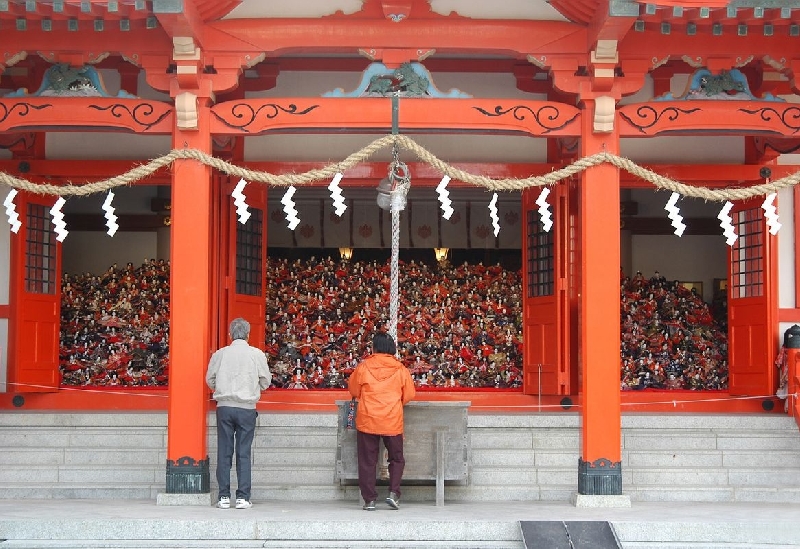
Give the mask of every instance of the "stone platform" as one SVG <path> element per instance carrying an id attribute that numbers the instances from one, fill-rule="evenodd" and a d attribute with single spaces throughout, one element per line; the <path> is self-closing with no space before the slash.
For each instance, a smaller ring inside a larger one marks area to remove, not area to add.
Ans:
<path id="1" fill-rule="evenodd" d="M 209 506 L 158 506 L 155 500 L 0 499 L 0 549 L 111 548 L 332 548 L 401 548 L 526 549 L 520 525 L 525 521 L 608 521 L 622 548 L 761 548 L 782 549 L 800 546 L 800 504 L 756 503 L 724 503 L 634 502 L 631 507 L 579 508 L 569 502 L 450 502 L 439 508 L 432 502 L 403 502 L 398 512 L 380 503 L 376 512 L 365 512 L 354 501 L 258 501 L 248 510 L 222 510 Z"/>

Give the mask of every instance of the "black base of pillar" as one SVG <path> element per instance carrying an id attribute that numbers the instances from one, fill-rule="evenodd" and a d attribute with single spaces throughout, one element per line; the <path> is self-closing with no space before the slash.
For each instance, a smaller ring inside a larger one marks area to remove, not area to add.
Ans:
<path id="1" fill-rule="evenodd" d="M 578 493 L 582 495 L 622 495 L 622 479 L 621 462 L 612 462 L 609 460 L 601 458 L 593 462 L 589 462 L 579 459 Z"/>
<path id="2" fill-rule="evenodd" d="M 189 457 L 184 457 L 174 461 L 167 459 L 166 470 L 166 493 L 171 494 L 199 494 L 210 493 L 210 482 L 209 459 L 197 461 Z"/>

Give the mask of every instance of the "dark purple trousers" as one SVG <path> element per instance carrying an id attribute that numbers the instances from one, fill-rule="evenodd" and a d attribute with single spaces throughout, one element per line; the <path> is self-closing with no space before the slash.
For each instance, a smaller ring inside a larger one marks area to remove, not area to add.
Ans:
<path id="1" fill-rule="evenodd" d="M 366 433 L 357 430 L 357 446 L 359 481 L 360 492 L 365 502 L 377 501 L 376 478 L 377 474 L 376 469 L 380 447 L 380 441 L 382 440 L 388 452 L 388 469 L 390 480 L 390 491 L 395 493 L 399 497 L 401 493 L 400 488 L 405 462 L 403 452 L 403 435 L 385 436 Z"/>

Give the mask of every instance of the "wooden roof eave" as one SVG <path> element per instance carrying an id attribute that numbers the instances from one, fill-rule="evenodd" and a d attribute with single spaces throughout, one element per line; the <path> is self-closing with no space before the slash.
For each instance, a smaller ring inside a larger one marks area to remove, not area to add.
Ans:
<path id="1" fill-rule="evenodd" d="M 33 97 L 0 97 L 0 132 L 41 131 L 73 131 L 77 129 L 102 130 L 106 131 L 121 130 L 150 134 L 171 134 L 174 123 L 174 108 L 172 104 L 158 101 L 135 98 L 100 97 Z"/>
<path id="2" fill-rule="evenodd" d="M 429 131 L 501 133 L 515 133 L 538 137 L 578 137 L 581 131 L 580 110 L 574 106 L 555 102 L 512 99 L 434 98 L 400 97 L 398 126 L 401 132 L 415 131 L 422 132 Z M 244 135 L 257 135 L 274 131 L 339 132 L 346 130 L 385 133 L 392 128 L 392 110 L 391 99 L 386 97 L 336 98 L 265 98 L 232 100 L 212 106 L 211 132 L 215 134 Z"/>
<path id="3" fill-rule="evenodd" d="M 670 60 L 688 59 L 697 67 L 713 63 L 717 64 L 726 63 L 728 69 L 742 65 L 750 59 L 760 60 L 766 57 L 777 60 L 784 60 L 785 66 L 789 66 L 792 59 L 796 58 L 798 52 L 797 39 L 788 37 L 788 32 L 785 28 L 780 30 L 776 29 L 774 35 L 767 36 L 754 32 L 745 38 L 737 35 L 729 29 L 720 36 L 712 36 L 705 32 L 691 35 L 676 31 L 666 35 L 656 31 L 636 32 L 628 32 L 618 46 L 619 60 L 645 59 L 651 61 L 654 68 Z"/>

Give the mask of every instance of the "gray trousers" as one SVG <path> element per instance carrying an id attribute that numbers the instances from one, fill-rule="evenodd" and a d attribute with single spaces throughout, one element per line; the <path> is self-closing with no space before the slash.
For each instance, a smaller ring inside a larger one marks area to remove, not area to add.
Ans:
<path id="1" fill-rule="evenodd" d="M 219 488 L 219 497 L 230 497 L 231 492 L 230 481 L 230 474 L 234 452 L 236 456 L 236 470 L 238 482 L 236 493 L 236 499 L 250 500 L 251 492 L 251 451 L 258 413 L 255 409 L 246 409 L 227 406 L 218 406 L 216 411 L 217 427 L 217 441 L 218 445 L 216 475 Z"/>

